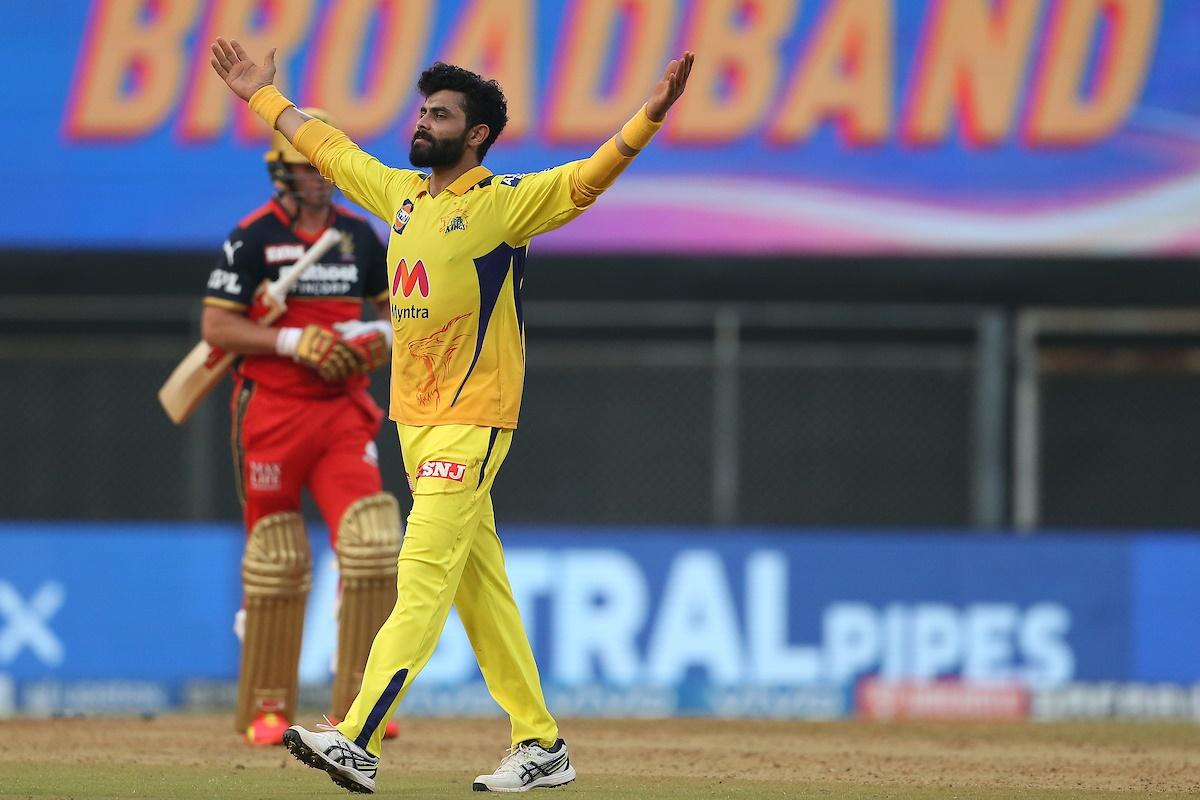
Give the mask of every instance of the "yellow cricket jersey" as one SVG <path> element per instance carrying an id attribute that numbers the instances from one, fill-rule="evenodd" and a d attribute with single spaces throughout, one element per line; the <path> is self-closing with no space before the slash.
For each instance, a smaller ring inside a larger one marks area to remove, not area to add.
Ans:
<path id="1" fill-rule="evenodd" d="M 533 236 L 559 227 L 580 214 L 602 190 L 581 184 L 578 161 L 535 174 L 495 176 L 483 166 L 472 168 L 435 197 L 428 194 L 429 176 L 413 170 L 390 168 L 362 151 L 340 131 L 318 120 L 310 120 L 296 134 L 296 147 L 349 198 L 391 224 L 387 260 L 394 334 L 390 417 L 407 425 L 466 424 L 515 429 L 522 396 L 524 372 L 524 338 L 520 293 L 529 241 Z"/>

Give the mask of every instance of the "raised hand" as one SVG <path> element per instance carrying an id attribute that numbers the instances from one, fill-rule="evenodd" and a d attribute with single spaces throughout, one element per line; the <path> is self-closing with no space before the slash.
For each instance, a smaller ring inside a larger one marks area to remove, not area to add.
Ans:
<path id="1" fill-rule="evenodd" d="M 673 60 L 668 64 L 663 77 L 654 88 L 646 105 L 647 109 L 647 115 L 653 122 L 661 122 L 670 108 L 683 92 L 694 61 L 694 53 L 686 50 L 680 59 Z"/>
<path id="2" fill-rule="evenodd" d="M 212 56 L 210 63 L 218 74 L 235 94 L 247 101 L 260 88 L 272 83 L 276 70 L 274 58 L 276 50 L 272 48 L 267 54 L 261 67 L 256 64 L 236 40 L 230 41 L 219 38 L 211 46 Z"/>

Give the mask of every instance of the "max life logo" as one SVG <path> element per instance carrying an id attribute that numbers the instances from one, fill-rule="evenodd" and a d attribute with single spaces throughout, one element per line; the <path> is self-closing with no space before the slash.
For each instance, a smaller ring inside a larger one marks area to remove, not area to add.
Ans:
<path id="1" fill-rule="evenodd" d="M 398 291 L 402 291 L 404 297 L 409 297 L 415 287 L 419 289 L 421 296 L 425 298 L 429 297 L 429 281 L 426 269 L 422 261 L 418 259 L 410 270 L 405 259 L 401 259 L 396 269 L 392 286 L 392 296 L 396 295 Z"/>
<path id="2" fill-rule="evenodd" d="M 462 482 L 465 472 L 465 465 L 460 463 L 444 461 L 427 461 L 420 466 L 417 477 L 422 478 L 426 477 L 439 478 Z"/>
<path id="3" fill-rule="evenodd" d="M 281 464 L 274 462 L 264 462 L 250 461 L 249 466 L 250 488 L 256 491 L 279 491 L 281 487 Z"/>
<path id="4" fill-rule="evenodd" d="M 397 212 L 392 228 L 395 233 L 399 235 L 403 234 L 405 228 L 409 221 L 414 205 L 411 199 L 406 199 L 403 203 L 401 207 Z"/>

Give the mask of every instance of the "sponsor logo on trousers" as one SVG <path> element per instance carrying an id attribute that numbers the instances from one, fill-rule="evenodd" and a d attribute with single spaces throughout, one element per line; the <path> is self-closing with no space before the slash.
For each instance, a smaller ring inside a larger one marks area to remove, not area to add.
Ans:
<path id="1" fill-rule="evenodd" d="M 249 465 L 250 473 L 250 489 L 258 491 L 278 491 L 281 487 L 281 467 L 280 463 L 250 461 Z"/>
<path id="2" fill-rule="evenodd" d="M 465 474 L 465 464 L 445 461 L 427 461 L 419 467 L 418 478 L 429 477 L 446 479 L 461 482 Z"/>

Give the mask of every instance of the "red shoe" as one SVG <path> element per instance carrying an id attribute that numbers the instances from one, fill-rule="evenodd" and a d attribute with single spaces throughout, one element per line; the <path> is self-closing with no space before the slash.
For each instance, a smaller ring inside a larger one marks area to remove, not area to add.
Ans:
<path id="1" fill-rule="evenodd" d="M 272 711 L 260 711 L 252 723 L 247 729 L 245 738 L 247 743 L 256 746 L 277 746 L 283 744 L 283 735 L 291 724 L 287 718 L 280 713 Z"/>
<path id="2" fill-rule="evenodd" d="M 391 719 L 386 723 L 383 739 L 394 739 L 399 737 L 399 724 L 395 719 Z M 332 725 L 340 724 L 341 719 L 334 717 L 327 717 Z"/>

